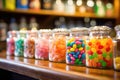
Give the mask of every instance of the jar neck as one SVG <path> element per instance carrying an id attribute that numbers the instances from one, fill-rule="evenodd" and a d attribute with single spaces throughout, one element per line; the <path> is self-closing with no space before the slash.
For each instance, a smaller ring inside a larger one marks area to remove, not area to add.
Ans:
<path id="1" fill-rule="evenodd" d="M 109 36 L 109 32 L 101 31 L 99 32 L 90 32 L 89 36 L 91 37 L 98 38 L 108 37 Z"/>

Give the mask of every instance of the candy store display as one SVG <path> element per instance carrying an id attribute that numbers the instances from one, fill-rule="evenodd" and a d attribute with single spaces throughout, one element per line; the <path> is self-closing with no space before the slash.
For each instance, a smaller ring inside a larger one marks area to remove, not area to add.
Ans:
<path id="1" fill-rule="evenodd" d="M 24 57 L 30 58 L 34 58 L 35 52 L 35 39 L 37 39 L 38 35 L 36 30 L 32 30 L 34 31 L 27 31 L 27 33 L 26 37 L 27 37 L 24 41 Z"/>
<path id="2" fill-rule="evenodd" d="M 115 28 L 116 32 L 117 36 L 116 34 L 116 39 L 114 41 L 114 53 L 115 51 L 114 58 L 114 69 L 120 71 L 120 25 L 117 25 Z"/>
<path id="3" fill-rule="evenodd" d="M 50 43 L 49 47 L 50 51 L 49 49 L 49 61 L 58 62 L 65 62 L 66 50 L 66 37 L 68 36 L 68 32 L 67 29 L 66 29 L 60 28 L 62 29 L 54 29 L 53 32 L 54 32 L 51 39 L 50 38 L 49 45 Z"/>
<path id="4" fill-rule="evenodd" d="M 87 28 L 72 28 L 71 30 L 70 37 L 67 41 L 66 45 L 67 47 L 66 58 L 66 62 L 67 64 L 76 65 L 85 66 L 86 62 L 86 58 L 85 47 L 85 40 L 87 39 L 88 35 Z"/>
<path id="5" fill-rule="evenodd" d="M 7 45 L 7 55 L 14 55 L 15 47 L 15 41 L 16 35 L 16 31 L 10 31 L 8 32 Z"/>
<path id="6" fill-rule="evenodd" d="M 17 37 L 15 41 L 15 51 L 14 55 L 17 56 L 23 56 L 24 52 L 24 40 L 26 37 L 26 31 L 18 31 L 17 33 Z"/>
<path id="7" fill-rule="evenodd" d="M 100 68 L 108 68 L 106 69 L 111 68 L 113 67 L 113 42 L 109 35 L 110 28 L 109 28 L 106 26 L 94 26 L 96 27 L 91 27 L 90 32 L 90 39 L 88 40 L 86 40 L 86 65 L 87 67 Z"/>
<path id="8" fill-rule="evenodd" d="M 35 59 L 42 59 L 43 60 L 48 59 L 49 49 L 49 38 L 51 35 L 51 30 L 47 29 L 41 29 L 39 32 L 39 36 L 37 40 L 35 40 Z"/>

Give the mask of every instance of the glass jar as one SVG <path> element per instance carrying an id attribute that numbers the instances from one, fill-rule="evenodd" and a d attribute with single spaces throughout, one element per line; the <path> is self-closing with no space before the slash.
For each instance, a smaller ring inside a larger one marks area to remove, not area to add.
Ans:
<path id="1" fill-rule="evenodd" d="M 114 41 L 114 54 L 115 52 L 114 57 L 114 69 L 118 71 L 120 71 L 120 25 L 118 25 L 115 27 L 116 33 L 116 39 Z"/>
<path id="2" fill-rule="evenodd" d="M 27 33 L 26 37 L 27 37 L 24 41 L 24 57 L 30 58 L 34 58 L 35 52 L 35 38 L 36 40 L 38 36 L 38 32 L 35 30 L 31 30 L 33 31 L 27 31 Z"/>
<path id="3" fill-rule="evenodd" d="M 65 62 L 66 48 L 66 39 L 68 35 L 68 33 L 67 29 L 60 28 L 62 29 L 54 29 L 53 32 L 52 36 L 49 41 L 49 45 L 50 43 L 49 48 L 49 61 L 58 62 Z"/>
<path id="4" fill-rule="evenodd" d="M 14 55 L 15 47 L 15 43 L 16 35 L 17 31 L 10 31 L 8 32 L 7 45 L 7 55 Z"/>
<path id="5" fill-rule="evenodd" d="M 47 29 L 41 29 L 39 32 L 39 36 L 37 40 L 35 40 L 35 45 L 36 43 L 35 48 L 35 59 L 39 59 L 46 60 L 48 59 L 49 47 L 49 38 L 51 35 L 51 30 Z"/>
<path id="6" fill-rule="evenodd" d="M 66 62 L 67 64 L 76 65 L 85 66 L 86 62 L 85 46 L 85 41 L 88 37 L 88 29 L 86 28 L 72 28 L 71 30 L 70 37 L 67 41 L 66 46 L 67 46 L 66 57 Z"/>
<path id="7" fill-rule="evenodd" d="M 98 68 L 102 68 L 106 69 L 114 67 L 113 66 L 113 42 L 111 37 L 109 36 L 110 28 L 106 26 L 94 26 L 96 27 L 91 27 L 90 29 L 90 33 L 89 40 L 86 41 L 86 66 L 89 67 Z"/>
<path id="8" fill-rule="evenodd" d="M 26 37 L 26 31 L 18 31 L 17 33 L 17 37 L 15 41 L 15 54 L 13 55 L 18 56 L 23 56 L 24 52 L 24 40 Z"/>

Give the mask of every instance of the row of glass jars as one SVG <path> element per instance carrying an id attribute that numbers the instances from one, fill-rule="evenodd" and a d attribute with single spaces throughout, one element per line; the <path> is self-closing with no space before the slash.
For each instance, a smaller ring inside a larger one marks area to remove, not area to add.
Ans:
<path id="1" fill-rule="evenodd" d="M 58 62 L 65 62 L 68 64 L 73 65 L 77 65 L 90 67 L 97 68 L 112 68 L 113 64 L 113 53 L 117 54 L 114 58 L 114 67 L 116 70 L 120 70 L 120 65 L 119 61 L 120 57 L 118 57 L 120 53 L 119 52 L 118 50 L 117 50 L 119 46 L 117 44 L 118 41 L 114 40 L 109 36 L 110 28 L 109 28 L 106 26 L 96 26 L 94 27 L 89 28 L 91 29 L 83 28 L 73 28 L 69 31 L 66 29 L 59 29 L 49 30 L 31 31 L 17 31 L 19 32 L 12 31 L 8 32 L 9 36 L 7 39 L 7 55 L 23 56 L 29 58 L 44 59 L 49 59 L 49 61 Z M 16 36 L 17 34 L 17 38 Z"/>

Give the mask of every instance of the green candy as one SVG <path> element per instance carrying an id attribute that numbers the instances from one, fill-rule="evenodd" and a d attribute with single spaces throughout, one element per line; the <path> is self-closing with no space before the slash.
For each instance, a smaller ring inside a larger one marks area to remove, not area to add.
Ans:
<path id="1" fill-rule="evenodd" d="M 77 44 L 77 48 L 80 48 L 81 47 L 80 43 L 78 46 Z"/>
<path id="2" fill-rule="evenodd" d="M 82 61 L 78 61 L 80 62 L 77 64 L 82 65 Z"/>
<path id="3" fill-rule="evenodd" d="M 107 63 L 103 61 L 102 64 L 103 67 L 106 67 Z"/>
<path id="4" fill-rule="evenodd" d="M 90 50 L 90 47 L 88 46 L 86 46 L 86 50 Z"/>
<path id="5" fill-rule="evenodd" d="M 104 52 L 102 55 L 104 58 L 107 56 L 107 53 Z"/>
<path id="6" fill-rule="evenodd" d="M 90 54 L 89 59 L 93 59 L 95 57 L 91 55 Z"/>
<path id="7" fill-rule="evenodd" d="M 97 53 L 93 53 L 93 57 L 98 57 L 98 54 Z"/>
<path id="8" fill-rule="evenodd" d="M 113 58 L 113 53 L 111 53 L 109 54 L 110 58 Z"/>
<path id="9" fill-rule="evenodd" d="M 79 59 L 76 59 L 75 62 L 77 64 L 79 64 Z"/>
<path id="10" fill-rule="evenodd" d="M 69 42 L 67 42 L 67 47 L 70 46 L 71 43 Z"/>

